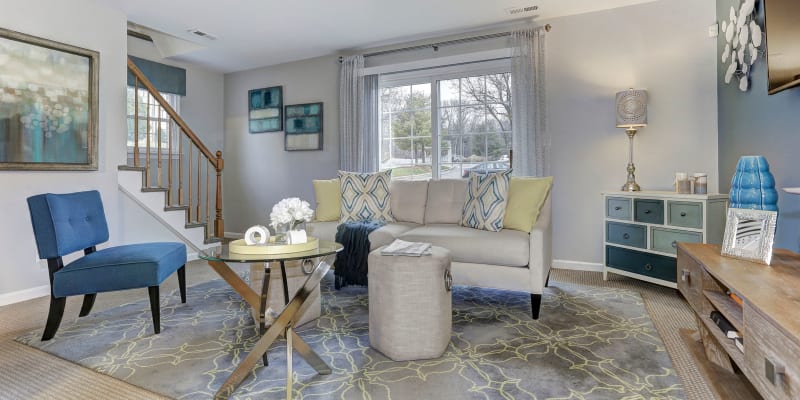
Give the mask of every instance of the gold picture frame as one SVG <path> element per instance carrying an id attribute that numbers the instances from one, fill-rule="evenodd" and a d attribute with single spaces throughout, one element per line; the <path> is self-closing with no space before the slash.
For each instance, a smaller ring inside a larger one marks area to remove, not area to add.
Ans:
<path id="1" fill-rule="evenodd" d="M 0 170 L 98 170 L 98 124 L 99 52 L 0 28 L 0 54 L 4 55 L 0 68 Z"/>
<path id="2" fill-rule="evenodd" d="M 728 212 L 722 248 L 722 255 L 770 265 L 777 217 L 777 211 L 769 211 L 748 209 L 730 208 Z"/>

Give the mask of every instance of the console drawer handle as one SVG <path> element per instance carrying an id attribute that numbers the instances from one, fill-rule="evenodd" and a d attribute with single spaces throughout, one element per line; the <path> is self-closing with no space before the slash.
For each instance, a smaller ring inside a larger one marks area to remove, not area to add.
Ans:
<path id="1" fill-rule="evenodd" d="M 620 206 L 615 206 L 614 209 L 616 211 L 618 211 L 622 209 L 622 207 Z"/>
<path id="2" fill-rule="evenodd" d="M 647 214 L 650 214 L 652 211 L 648 209 L 643 211 L 645 212 L 643 213 Z"/>
<path id="3" fill-rule="evenodd" d="M 674 248 L 677 248 L 677 241 L 672 241 L 671 245 L 673 249 Z"/>
<path id="4" fill-rule="evenodd" d="M 685 217 L 687 215 L 686 212 L 681 212 L 680 215 L 681 217 Z"/>
<path id="5" fill-rule="evenodd" d="M 681 275 L 681 280 L 684 282 L 689 282 L 690 278 L 690 270 L 687 269 L 683 269 Z"/>
<path id="6" fill-rule="evenodd" d="M 645 270 L 650 271 L 652 271 L 653 267 L 652 265 L 648 263 L 644 266 Z"/>
<path id="7" fill-rule="evenodd" d="M 627 233 L 624 233 L 623 236 L 624 239 L 629 239 L 630 237 L 631 236 Z"/>

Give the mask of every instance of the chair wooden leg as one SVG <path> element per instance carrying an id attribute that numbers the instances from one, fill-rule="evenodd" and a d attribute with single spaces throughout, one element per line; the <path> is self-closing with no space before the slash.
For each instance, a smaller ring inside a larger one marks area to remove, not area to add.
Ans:
<path id="1" fill-rule="evenodd" d="M 155 334 L 160 334 L 160 309 L 159 288 L 157 285 L 148 287 L 150 303 L 154 329 Z"/>
<path id="2" fill-rule="evenodd" d="M 81 317 L 87 316 L 90 312 L 95 302 L 96 294 L 85 294 L 84 297 L 81 309 L 79 315 Z"/>
<path id="3" fill-rule="evenodd" d="M 66 301 L 66 297 L 56 298 L 51 295 L 49 312 L 44 332 L 42 337 L 42 341 L 47 341 L 54 337 L 59 327 L 64 311 Z"/>
<path id="4" fill-rule="evenodd" d="M 186 286 L 185 269 L 185 265 L 184 265 L 178 269 L 177 272 L 179 283 L 179 288 L 180 292 L 181 300 L 182 303 L 186 303 Z"/>
<path id="5" fill-rule="evenodd" d="M 541 294 L 531 294 L 531 301 L 532 319 L 534 319 L 535 320 L 539 318 L 539 313 L 541 304 L 542 296 Z"/>
<path id="6" fill-rule="evenodd" d="M 549 287 L 549 283 L 550 275 L 551 270 L 548 271 L 548 272 L 544 286 L 547 287 Z"/>

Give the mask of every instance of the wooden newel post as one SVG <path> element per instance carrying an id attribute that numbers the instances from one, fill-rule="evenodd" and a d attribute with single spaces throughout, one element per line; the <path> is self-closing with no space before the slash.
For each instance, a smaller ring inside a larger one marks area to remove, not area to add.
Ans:
<path id="1" fill-rule="evenodd" d="M 216 163 L 215 167 L 216 171 L 216 211 L 214 225 L 214 231 L 215 237 L 222 238 L 224 235 L 224 223 L 222 215 L 222 172 L 224 168 L 224 162 L 221 151 L 216 151 Z"/>

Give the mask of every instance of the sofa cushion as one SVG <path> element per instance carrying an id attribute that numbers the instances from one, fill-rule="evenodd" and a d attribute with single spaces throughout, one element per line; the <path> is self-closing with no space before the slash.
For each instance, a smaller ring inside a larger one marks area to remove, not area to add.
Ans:
<path id="1" fill-rule="evenodd" d="M 306 223 L 306 230 L 308 235 L 315 237 L 321 240 L 335 241 L 335 237 L 339 223 L 338 221 L 314 221 Z"/>
<path id="2" fill-rule="evenodd" d="M 315 221 L 339 221 L 341 212 L 341 188 L 339 178 L 326 180 L 313 180 L 312 182 L 317 206 L 315 212 Z"/>
<path id="3" fill-rule="evenodd" d="M 428 180 L 412 181 L 407 181 L 394 179 L 390 182 L 391 203 L 391 208 L 392 214 L 396 221 L 423 224 L 425 216 L 427 198 L 428 184 Z"/>
<path id="4" fill-rule="evenodd" d="M 425 212 L 425 224 L 435 224 L 439 223 L 450 224 L 458 224 L 461 219 L 466 196 L 467 180 L 461 179 L 444 179 L 440 180 L 430 180 L 428 184 L 427 198 Z"/>
<path id="5" fill-rule="evenodd" d="M 511 170 L 482 174 L 471 172 L 469 177 L 465 202 L 460 225 L 472 228 L 496 232 L 502 229 L 508 195 L 509 181 Z"/>
<path id="6" fill-rule="evenodd" d="M 392 242 L 402 234 L 412 229 L 419 227 L 421 225 L 417 224 L 404 222 L 395 222 L 393 223 L 389 223 L 373 231 L 369 234 L 370 246 L 371 251 L 379 247 L 390 244 Z"/>
<path id="7" fill-rule="evenodd" d="M 525 232 L 530 232 L 534 224 L 537 220 L 541 209 L 551 189 L 553 177 L 511 177 L 509 187 L 508 199 L 503 224 L 504 229 L 513 229 Z"/>
<path id="8" fill-rule="evenodd" d="M 389 185 L 391 178 L 391 169 L 382 172 L 372 173 L 360 173 L 339 171 L 339 176 L 342 194 L 340 222 L 372 220 L 390 222 L 394 221 L 391 211 Z"/>
<path id="9" fill-rule="evenodd" d="M 430 224 L 415 228 L 401 234 L 399 238 L 406 241 L 423 242 L 430 243 L 450 250 L 453 261 L 458 262 L 486 264 L 519 267 L 527 266 L 529 262 L 530 235 L 526 233 L 514 230 L 502 230 L 498 232 L 493 232 L 465 227 L 454 224 Z"/>

